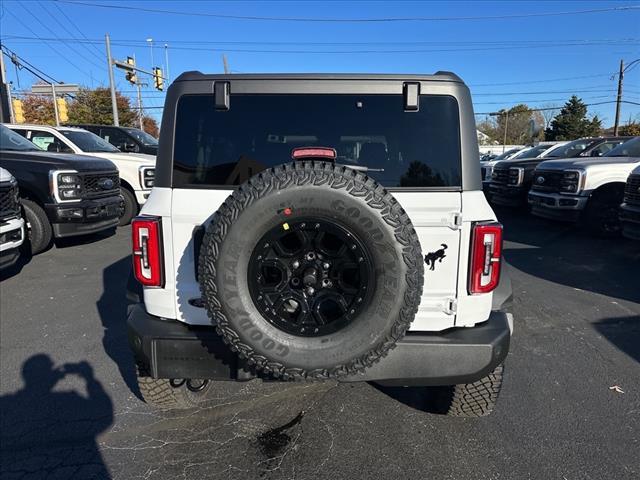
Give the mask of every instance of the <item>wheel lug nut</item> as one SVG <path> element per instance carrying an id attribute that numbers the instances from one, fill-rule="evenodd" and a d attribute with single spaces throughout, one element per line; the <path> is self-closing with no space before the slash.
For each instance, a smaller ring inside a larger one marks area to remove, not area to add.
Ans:
<path id="1" fill-rule="evenodd" d="M 323 265 L 324 270 L 325 269 L 329 269 L 330 268 L 330 264 L 325 262 Z"/>
<path id="2" fill-rule="evenodd" d="M 351 247 L 352 250 L 355 250 L 357 248 L 355 244 L 354 243 Z"/>
<path id="3" fill-rule="evenodd" d="M 357 303 L 361 303 L 362 302 L 362 298 L 360 297 L 358 298 L 357 299 Z"/>
<path id="4" fill-rule="evenodd" d="M 320 228 L 320 224 L 318 223 L 316 223 L 315 226 L 316 229 L 319 229 Z"/>
<path id="5" fill-rule="evenodd" d="M 358 260 L 360 262 L 362 262 L 364 260 L 363 257 L 359 257 Z"/>
<path id="6" fill-rule="evenodd" d="M 292 263 L 292 267 L 295 269 L 297 269 L 300 265 L 299 260 L 298 262 L 297 260 Z"/>
<path id="7" fill-rule="evenodd" d="M 307 294 L 309 295 L 313 295 L 315 293 L 315 289 L 312 287 L 308 287 L 307 290 Z"/>

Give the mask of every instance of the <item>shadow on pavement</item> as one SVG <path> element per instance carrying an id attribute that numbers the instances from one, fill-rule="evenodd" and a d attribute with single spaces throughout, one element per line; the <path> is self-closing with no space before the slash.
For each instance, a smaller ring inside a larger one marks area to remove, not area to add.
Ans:
<path id="1" fill-rule="evenodd" d="M 391 386 L 384 386 L 373 383 L 369 383 L 372 387 L 394 400 L 414 409 L 422 412 L 441 415 L 446 413 L 453 394 L 452 388 L 448 386 L 434 387 L 413 387 Z"/>
<path id="2" fill-rule="evenodd" d="M 22 368 L 24 387 L 16 392 L 0 397 L 0 476 L 4 479 L 22 478 L 63 479 L 73 478 L 92 479 L 108 479 L 110 476 L 98 448 L 96 437 L 113 423 L 113 409 L 112 402 L 99 381 L 94 377 L 93 370 L 87 362 L 68 364 L 55 368 L 50 357 L 44 354 L 37 354 L 26 360 Z M 68 376 L 77 376 L 84 380 L 87 393 L 86 397 L 73 390 L 53 391 L 57 384 Z"/>
<path id="3" fill-rule="evenodd" d="M 137 382 L 134 362 L 128 343 L 126 317 L 127 319 L 127 308 L 130 302 L 127 298 L 127 284 L 132 266 L 131 256 L 127 256 L 106 267 L 103 271 L 103 292 L 96 305 L 104 329 L 102 342 L 105 351 L 117 366 L 121 376 L 132 393 L 141 398 Z"/>
<path id="4" fill-rule="evenodd" d="M 549 221 L 532 216 L 504 209 L 496 209 L 497 217 L 506 225 L 504 254 L 508 263 L 519 270 L 530 275 L 559 284 L 587 291 L 634 302 L 640 302 L 640 289 L 637 285 L 637 273 L 640 269 L 640 247 L 638 243 L 620 237 L 614 238 L 598 238 L 570 224 Z"/>
<path id="5" fill-rule="evenodd" d="M 620 350 L 625 353 L 640 364 L 640 315 L 633 316 L 609 318 L 598 321 L 594 324 L 594 328 L 602 335 Z"/>
<path id="6" fill-rule="evenodd" d="M 104 239 L 116 235 L 116 229 L 115 227 L 100 232 L 72 237 L 56 239 L 54 241 L 56 248 L 61 249 L 82 245 L 90 244 L 102 241 Z"/>

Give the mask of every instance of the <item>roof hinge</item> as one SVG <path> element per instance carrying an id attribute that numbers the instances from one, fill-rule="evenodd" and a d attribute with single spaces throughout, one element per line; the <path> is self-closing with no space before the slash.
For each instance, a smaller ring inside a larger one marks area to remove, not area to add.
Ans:
<path id="1" fill-rule="evenodd" d="M 403 84 L 404 106 L 404 111 L 419 111 L 419 105 L 420 83 L 407 83 L 409 82 Z"/>
<path id="2" fill-rule="evenodd" d="M 225 111 L 230 109 L 230 82 L 214 82 L 214 86 L 215 108 L 217 110 L 225 110 Z"/>

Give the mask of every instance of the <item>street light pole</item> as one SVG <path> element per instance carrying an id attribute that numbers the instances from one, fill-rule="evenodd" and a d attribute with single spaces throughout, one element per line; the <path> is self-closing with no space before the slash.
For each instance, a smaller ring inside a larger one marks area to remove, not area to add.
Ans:
<path id="1" fill-rule="evenodd" d="M 147 42 L 148 42 L 150 46 L 151 60 L 151 68 L 153 69 L 155 65 L 154 59 L 153 48 L 153 39 L 151 38 L 147 38 Z"/>
<path id="2" fill-rule="evenodd" d="M 112 106 L 113 116 L 113 122 L 114 126 L 119 126 L 119 120 L 115 87 L 115 83 L 113 71 L 113 64 L 111 55 L 110 40 L 109 35 L 105 34 L 106 53 L 107 55 L 108 69 L 110 86 Z"/>
<path id="3" fill-rule="evenodd" d="M 165 42 L 164 48 L 165 52 L 165 62 L 166 66 L 165 75 L 167 82 L 168 84 L 170 80 L 168 79 L 170 78 L 169 73 L 169 61 L 168 46 Z"/>

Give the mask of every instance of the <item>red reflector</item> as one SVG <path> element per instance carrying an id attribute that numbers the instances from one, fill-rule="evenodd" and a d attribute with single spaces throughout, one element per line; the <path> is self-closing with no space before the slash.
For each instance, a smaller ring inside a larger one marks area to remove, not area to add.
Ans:
<path id="1" fill-rule="evenodd" d="M 161 236 L 161 219 L 158 217 L 153 217 L 142 216 L 134 219 L 132 223 L 133 265 L 135 278 L 144 286 L 155 287 L 163 287 L 164 283 Z"/>
<path id="2" fill-rule="evenodd" d="M 470 272 L 469 279 L 469 293 L 473 294 L 488 293 L 495 289 L 499 283 L 501 263 L 502 237 L 503 228 L 501 224 L 497 223 L 479 223 L 474 225 L 472 243 Z"/>
<path id="3" fill-rule="evenodd" d="M 337 152 L 334 148 L 326 147 L 299 147 L 292 150 L 292 160 L 298 160 L 308 158 L 317 158 L 324 159 L 335 160 L 337 156 Z"/>

